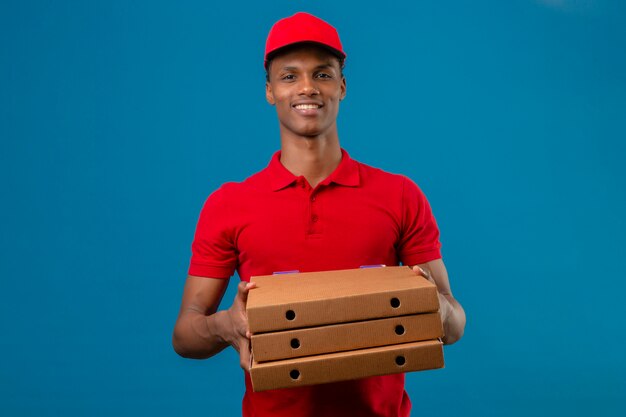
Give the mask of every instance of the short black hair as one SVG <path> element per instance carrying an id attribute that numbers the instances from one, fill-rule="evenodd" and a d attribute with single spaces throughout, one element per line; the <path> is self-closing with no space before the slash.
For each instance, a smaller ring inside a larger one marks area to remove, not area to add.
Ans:
<path id="1" fill-rule="evenodd" d="M 320 47 L 319 48 L 328 52 L 334 57 L 337 58 L 339 64 L 341 77 L 344 77 L 343 70 L 345 63 L 345 57 L 341 55 L 334 50 L 323 45 L 317 43 L 311 42 L 302 42 L 295 44 L 286 46 L 276 51 L 274 51 L 267 56 L 267 62 L 265 68 L 266 77 L 266 81 L 269 82 L 269 74 L 272 62 L 274 58 L 281 54 L 288 53 L 293 51 L 304 45 L 309 44 Z"/>

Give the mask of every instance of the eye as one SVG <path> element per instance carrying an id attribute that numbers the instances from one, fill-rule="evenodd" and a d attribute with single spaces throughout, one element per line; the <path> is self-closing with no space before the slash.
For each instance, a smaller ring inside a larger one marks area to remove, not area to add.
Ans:
<path id="1" fill-rule="evenodd" d="M 286 75 L 282 75 L 280 79 L 284 81 L 291 81 L 295 80 L 295 75 L 293 74 L 284 74 Z"/>
<path id="2" fill-rule="evenodd" d="M 332 77 L 331 75 L 327 73 L 322 72 L 317 74 L 316 75 L 317 78 L 327 79 L 331 79 Z"/>

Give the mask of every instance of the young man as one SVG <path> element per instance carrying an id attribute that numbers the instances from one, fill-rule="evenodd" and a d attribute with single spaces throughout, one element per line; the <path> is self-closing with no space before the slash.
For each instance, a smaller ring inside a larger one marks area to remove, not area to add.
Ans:
<path id="1" fill-rule="evenodd" d="M 226 183 L 208 198 L 201 212 L 192 248 L 193 252 L 180 312 L 173 335 L 174 348 L 181 356 L 207 359 L 230 345 L 239 352 L 241 367 L 247 371 L 250 361 L 250 338 L 245 311 L 247 295 L 254 287 L 249 277 L 291 270 L 303 272 L 355 268 L 370 264 L 411 265 L 416 273 L 434 281 L 438 287 L 447 343 L 453 343 L 462 336 L 465 323 L 464 310 L 451 294 L 447 273 L 440 254 L 439 232 L 427 200 L 417 186 L 405 177 L 384 172 L 355 161 L 340 147 L 336 122 L 340 103 L 346 94 L 346 81 L 342 73 L 345 55 L 336 30 L 325 22 L 305 12 L 277 21 L 271 30 L 266 43 L 265 65 L 267 70 L 266 99 L 276 110 L 280 126 L 281 150 L 274 155 L 268 167 L 241 183 Z M 243 402 L 243 416 L 361 416 L 409 416 L 411 404 L 404 387 L 404 374 L 398 374 L 330 384 L 254 393 L 246 371 L 246 391 Z M 236 269 L 242 279 L 230 309 L 217 311 L 229 279 Z"/>

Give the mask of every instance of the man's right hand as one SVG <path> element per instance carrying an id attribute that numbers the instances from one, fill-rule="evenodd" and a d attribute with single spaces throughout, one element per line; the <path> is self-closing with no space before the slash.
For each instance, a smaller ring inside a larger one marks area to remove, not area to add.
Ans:
<path id="1" fill-rule="evenodd" d="M 189 275 L 186 281 L 180 310 L 173 334 L 173 344 L 175 351 L 183 357 L 201 359 L 211 357 L 230 345 L 234 347 L 239 353 L 241 367 L 248 371 L 250 366 L 250 336 L 246 312 L 246 304 L 248 292 L 255 287 L 254 283 L 241 282 L 238 286 L 237 294 L 230 308 L 226 310 L 217 311 L 228 284 L 228 279 L 207 278 Z"/>
<path id="2" fill-rule="evenodd" d="M 246 311 L 246 304 L 249 291 L 256 287 L 255 283 L 240 282 L 237 289 L 237 293 L 231 307 L 227 310 L 228 324 L 225 333 L 223 337 L 226 342 L 233 346 L 240 356 L 240 365 L 244 370 L 248 371 L 251 364 L 251 353 L 250 342 L 251 334 L 249 330 L 248 321 Z"/>

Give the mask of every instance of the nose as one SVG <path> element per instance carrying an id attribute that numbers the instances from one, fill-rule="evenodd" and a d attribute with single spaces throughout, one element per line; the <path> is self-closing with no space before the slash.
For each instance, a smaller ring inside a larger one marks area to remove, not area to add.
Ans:
<path id="1" fill-rule="evenodd" d="M 300 93 L 307 96 L 311 96 L 319 94 L 319 91 L 313 79 L 308 77 L 306 77 L 302 80 L 301 84 Z"/>

